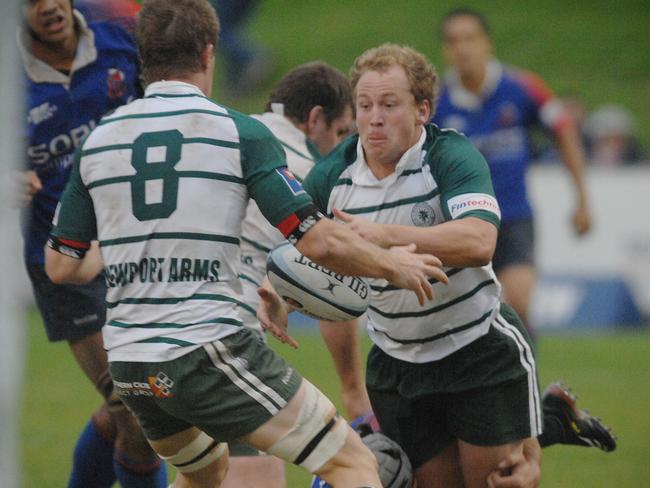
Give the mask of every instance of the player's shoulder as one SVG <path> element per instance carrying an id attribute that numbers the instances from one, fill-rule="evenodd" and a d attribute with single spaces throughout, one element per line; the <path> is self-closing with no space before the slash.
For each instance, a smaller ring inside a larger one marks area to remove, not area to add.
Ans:
<path id="1" fill-rule="evenodd" d="M 238 111 L 229 107 L 225 107 L 227 114 L 233 121 L 237 129 L 238 135 L 241 142 L 251 142 L 267 140 L 277 141 L 270 128 L 258 119 Z"/>
<path id="2" fill-rule="evenodd" d="M 467 136 L 453 128 L 441 128 L 434 122 L 425 125 L 426 135 L 424 146 L 425 151 L 430 155 L 437 155 L 455 151 L 461 151 L 475 148 Z"/>
<path id="3" fill-rule="evenodd" d="M 128 32 L 125 28 L 115 22 L 107 21 L 96 21 L 88 24 L 88 28 L 94 33 L 95 39 L 95 44 L 98 50 L 117 49 L 132 51 L 136 51 L 135 39 L 132 33 Z"/>
<path id="4" fill-rule="evenodd" d="M 430 165 L 435 175 L 441 175 L 450 171 L 453 171 L 461 167 L 467 170 L 476 165 L 486 165 L 484 159 L 468 137 L 454 129 L 448 128 L 439 128 L 435 123 L 431 123 L 426 126 L 427 135 L 424 148 L 426 152 L 425 163 Z"/>
<path id="5" fill-rule="evenodd" d="M 310 174 L 314 173 L 315 176 L 327 177 L 329 179 L 338 177 L 346 168 L 354 163 L 357 159 L 357 149 L 359 137 L 358 134 L 353 134 L 340 143 L 337 147 L 319 161 L 311 171 Z"/>
<path id="6" fill-rule="evenodd" d="M 523 92 L 537 103 L 540 104 L 544 103 L 553 97 L 553 92 L 541 76 L 536 72 L 508 65 L 504 65 L 504 82 L 508 84 L 510 88 L 517 88 Z"/>

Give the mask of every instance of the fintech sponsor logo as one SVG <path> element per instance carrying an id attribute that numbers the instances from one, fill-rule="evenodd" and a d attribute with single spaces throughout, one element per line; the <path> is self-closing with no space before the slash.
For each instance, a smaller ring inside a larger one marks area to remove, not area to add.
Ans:
<path id="1" fill-rule="evenodd" d="M 54 105 L 49 102 L 45 102 L 29 110 L 27 120 L 29 124 L 36 125 L 53 117 L 58 109 L 57 105 Z"/>
<path id="2" fill-rule="evenodd" d="M 301 184 L 292 172 L 286 167 L 282 167 L 280 168 L 276 168 L 276 172 L 281 176 L 283 180 L 295 196 L 296 195 L 303 194 L 305 192 Z"/>
<path id="3" fill-rule="evenodd" d="M 489 194 L 471 193 L 469 194 L 463 194 L 449 199 L 448 204 L 449 211 L 452 218 L 456 218 L 466 213 L 479 210 L 491 212 L 500 218 L 501 216 L 500 209 L 496 199 Z"/>

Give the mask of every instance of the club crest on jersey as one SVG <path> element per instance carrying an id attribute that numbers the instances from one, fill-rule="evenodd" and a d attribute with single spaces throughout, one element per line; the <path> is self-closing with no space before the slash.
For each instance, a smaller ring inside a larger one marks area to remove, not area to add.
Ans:
<path id="1" fill-rule="evenodd" d="M 422 227 L 431 226 L 435 220 L 435 213 L 432 207 L 428 203 L 424 202 L 415 204 L 411 211 L 411 218 L 414 225 Z"/>
<path id="2" fill-rule="evenodd" d="M 163 372 L 159 372 L 155 377 L 152 376 L 148 377 L 148 382 L 154 395 L 159 398 L 172 398 L 174 395 L 171 390 L 175 382 L 170 378 Z"/>
<path id="3" fill-rule="evenodd" d="M 515 125 L 518 118 L 519 113 L 517 107 L 512 103 L 508 102 L 501 105 L 499 109 L 499 113 L 498 120 L 499 126 L 504 127 L 509 127 Z"/>
<path id="4" fill-rule="evenodd" d="M 108 94 L 111 99 L 116 99 L 120 98 L 124 96 L 127 88 L 125 80 L 125 74 L 120 70 L 116 68 L 109 68 L 107 76 Z"/>
<path id="5" fill-rule="evenodd" d="M 304 193 L 304 190 L 301 184 L 292 172 L 286 167 L 282 167 L 280 168 L 276 168 L 276 172 L 281 176 L 283 180 L 295 196 Z"/>

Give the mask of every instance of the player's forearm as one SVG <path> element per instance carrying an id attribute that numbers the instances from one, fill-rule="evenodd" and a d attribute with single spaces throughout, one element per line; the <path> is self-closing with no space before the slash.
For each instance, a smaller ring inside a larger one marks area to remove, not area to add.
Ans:
<path id="1" fill-rule="evenodd" d="M 386 244 L 390 246 L 403 245 L 414 242 L 419 253 L 429 253 L 438 257 L 445 266 L 460 267 L 473 267 L 484 266 L 490 262 L 495 249 L 498 230 L 493 224 L 477 218 L 470 217 L 462 219 L 455 220 L 431 227 L 417 227 L 397 225 L 385 225 Z"/>
<path id="2" fill-rule="evenodd" d="M 74 258 L 63 254 L 49 247 L 45 247 L 45 271 L 52 282 L 58 284 L 86 284 L 93 280 L 102 270 L 103 264 L 98 246 L 95 243 L 82 259 Z"/>
<path id="3" fill-rule="evenodd" d="M 335 272 L 347 275 L 390 279 L 389 278 L 398 272 L 394 261 L 385 250 L 363 239 L 343 225 L 328 219 L 322 219 L 308 231 L 297 244 L 297 248 L 303 255 Z"/>
<path id="4" fill-rule="evenodd" d="M 584 175 L 585 161 L 585 157 L 583 149 L 581 145 L 578 133 L 574 125 L 569 125 L 556 135 L 558 147 L 563 161 L 569 172 L 572 178 L 576 192 L 577 202 L 580 205 L 587 205 L 588 198 Z"/>

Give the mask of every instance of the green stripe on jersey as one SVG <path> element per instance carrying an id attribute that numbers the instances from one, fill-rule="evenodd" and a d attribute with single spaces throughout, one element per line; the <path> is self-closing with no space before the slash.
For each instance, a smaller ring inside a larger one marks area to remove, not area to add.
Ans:
<path id="1" fill-rule="evenodd" d="M 255 313 L 256 311 L 250 306 L 236 299 L 226 295 L 216 294 L 195 294 L 188 297 L 159 298 L 155 297 L 129 298 L 124 298 L 114 302 L 106 301 L 106 308 L 111 309 L 123 304 L 144 305 L 171 305 L 190 300 L 199 300 L 216 301 L 232 303 L 243 308 L 248 311 Z"/>
<path id="2" fill-rule="evenodd" d="M 352 179 L 350 178 L 339 178 L 334 184 L 334 186 L 349 186 L 353 185 Z M 405 176 L 409 176 L 415 174 L 421 173 L 423 168 L 419 168 L 417 169 L 406 170 L 399 174 L 398 178 Z"/>
<path id="3" fill-rule="evenodd" d="M 244 274 L 239 274 L 238 277 L 243 280 L 247 281 L 255 285 L 255 286 L 260 287 L 261 285 L 255 280 L 249 276 L 248 276 Z"/>
<path id="4" fill-rule="evenodd" d="M 247 243 L 256 249 L 263 252 L 268 253 L 272 250 L 271 249 L 261 245 L 258 243 L 251 240 L 243 236 L 242 235 L 241 240 Z"/>
<path id="5" fill-rule="evenodd" d="M 100 246 L 105 247 L 116 245 L 126 244 L 140 242 L 157 239 L 169 239 L 192 240 L 198 240 L 220 242 L 236 245 L 239 245 L 239 239 L 235 237 L 215 234 L 187 233 L 177 232 L 160 232 L 149 234 L 110 239 L 100 241 Z"/>
<path id="6" fill-rule="evenodd" d="M 105 125 L 114 122 L 123 120 L 152 118 L 167 117 L 188 114 L 201 114 L 212 115 L 220 117 L 233 118 L 230 114 L 221 112 L 202 109 L 187 109 L 185 110 L 172 111 L 155 113 L 135 114 L 122 116 L 113 118 L 102 119 L 98 125 Z"/>
<path id="7" fill-rule="evenodd" d="M 103 146 L 98 147 L 89 149 L 85 149 L 81 151 L 81 156 L 83 157 L 100 153 L 104 152 L 122 150 L 131 150 L 134 144 L 128 143 L 126 144 L 118 144 Z"/>
<path id="8" fill-rule="evenodd" d="M 382 204 L 377 206 L 373 206 L 354 208 L 349 209 L 349 207 L 341 210 L 350 214 L 363 214 L 370 213 L 382 210 L 420 202 L 429 200 L 435 197 L 439 194 L 439 189 L 437 188 L 424 195 L 420 195 Z"/>
<path id="9" fill-rule="evenodd" d="M 211 145 L 219 147 L 238 149 L 240 148 L 239 142 L 233 141 L 227 141 L 219 139 L 209 138 L 182 138 L 182 144 L 202 144 Z M 133 149 L 133 143 L 126 143 L 124 144 L 116 144 L 103 146 L 99 146 L 94 148 L 81 150 L 81 156 L 84 157 L 100 153 L 121 150 L 129 150 Z"/>
<path id="10" fill-rule="evenodd" d="M 194 343 L 180 340 L 171 338 L 163 337 L 153 337 L 155 338 L 143 339 L 145 340 L 136 341 L 136 343 L 162 343 L 175 345 L 183 347 L 192 346 L 197 345 Z"/>
<path id="11" fill-rule="evenodd" d="M 386 286 L 375 286 L 371 285 L 371 290 L 378 292 L 395 291 L 400 290 L 404 290 L 403 288 L 399 288 L 390 284 Z M 450 277 L 468 268 L 455 268 L 446 272 L 446 276 Z M 438 282 L 438 280 L 434 278 L 428 279 L 429 283 L 434 284 Z"/>
<path id="12" fill-rule="evenodd" d="M 195 178 L 223 181 L 245 185 L 245 180 L 238 176 L 206 171 L 194 171 L 188 170 L 186 171 L 175 171 L 175 173 L 178 177 Z M 127 175 L 125 176 L 114 177 L 97 180 L 86 185 L 89 190 L 97 187 L 122 183 L 130 183 L 137 175 Z"/>
<path id="13" fill-rule="evenodd" d="M 381 333 L 393 341 L 402 344 L 420 344 L 435 341 L 450 335 L 463 331 L 479 324 L 489 317 L 492 312 L 492 309 L 477 319 L 457 327 L 435 335 L 424 338 L 416 339 L 400 339 L 394 338 L 385 332 L 383 331 L 376 330 L 376 332 Z"/>
<path id="14" fill-rule="evenodd" d="M 212 324 L 227 324 L 237 326 L 243 326 L 242 321 L 230 318 L 223 317 L 215 319 L 191 323 L 182 324 L 180 323 L 127 323 L 113 320 L 108 322 L 106 325 L 120 328 L 143 328 L 147 329 L 158 328 L 171 328 L 180 329 L 197 325 Z"/>
<path id="15" fill-rule="evenodd" d="M 472 290 L 449 301 L 432 308 L 424 310 L 413 312 L 393 313 L 385 312 L 373 306 L 368 307 L 373 311 L 384 317 L 392 319 L 411 317 L 421 317 L 434 314 L 470 298 L 480 291 L 483 288 L 496 282 L 492 279 L 489 279 L 480 283 Z"/>

